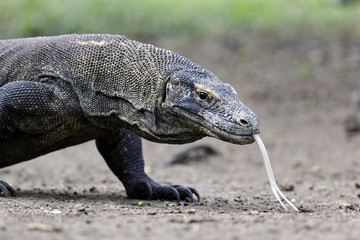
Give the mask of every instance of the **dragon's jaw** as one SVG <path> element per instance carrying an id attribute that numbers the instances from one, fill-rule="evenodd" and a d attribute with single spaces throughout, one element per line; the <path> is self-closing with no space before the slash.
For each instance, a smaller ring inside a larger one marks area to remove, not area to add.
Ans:
<path id="1" fill-rule="evenodd" d="M 254 142 L 253 134 L 257 134 L 260 132 L 259 127 L 259 123 L 258 119 L 255 114 L 251 113 L 251 115 L 247 116 L 246 125 L 243 119 L 243 125 L 230 122 L 222 121 L 212 121 L 212 119 L 205 119 L 197 114 L 188 111 L 181 108 L 175 107 L 171 110 L 185 122 L 188 122 L 191 127 L 195 130 L 204 134 L 208 136 L 212 137 L 228 142 L 241 145 L 250 144 Z M 224 124 L 218 124 L 219 122 Z"/>

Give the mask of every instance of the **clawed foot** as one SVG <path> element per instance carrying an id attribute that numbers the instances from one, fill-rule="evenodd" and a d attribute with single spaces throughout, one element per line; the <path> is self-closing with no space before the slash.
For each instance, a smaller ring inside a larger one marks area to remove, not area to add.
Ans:
<path id="1" fill-rule="evenodd" d="M 144 199 L 155 200 L 159 199 L 164 200 L 175 200 L 179 202 L 181 200 L 185 201 L 194 202 L 194 194 L 200 202 L 200 196 L 197 190 L 191 187 L 185 187 L 178 185 L 161 186 L 157 183 L 150 180 L 143 180 L 137 182 L 126 188 L 127 193 L 130 198 L 139 199 Z"/>
<path id="2" fill-rule="evenodd" d="M 0 181 L 0 195 L 2 195 L 6 197 L 13 196 L 15 196 L 15 190 L 7 183 L 3 181 Z"/>

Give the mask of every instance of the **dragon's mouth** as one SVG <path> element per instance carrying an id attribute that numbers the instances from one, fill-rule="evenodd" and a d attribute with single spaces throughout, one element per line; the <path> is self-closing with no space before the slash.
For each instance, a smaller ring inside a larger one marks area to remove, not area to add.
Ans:
<path id="1" fill-rule="evenodd" d="M 217 138 L 224 141 L 236 144 L 244 145 L 253 143 L 255 141 L 252 135 L 253 134 L 245 134 L 241 135 L 237 134 L 233 134 L 225 131 L 221 129 L 216 126 L 212 125 L 213 127 L 211 132 L 213 133 L 210 136 Z"/>
<path id="2" fill-rule="evenodd" d="M 173 107 L 172 109 L 176 114 L 178 116 L 182 118 L 187 122 L 190 120 L 196 123 L 197 127 L 190 126 L 198 131 L 200 131 L 208 136 L 212 137 L 228 142 L 241 145 L 250 144 L 255 141 L 252 135 L 260 133 L 258 128 L 246 128 L 245 133 L 243 134 L 234 134 L 234 132 L 230 132 L 226 129 L 216 125 L 203 118 L 198 115 L 188 111 L 185 109 L 178 107 Z M 228 123 L 233 125 L 233 123 Z"/>

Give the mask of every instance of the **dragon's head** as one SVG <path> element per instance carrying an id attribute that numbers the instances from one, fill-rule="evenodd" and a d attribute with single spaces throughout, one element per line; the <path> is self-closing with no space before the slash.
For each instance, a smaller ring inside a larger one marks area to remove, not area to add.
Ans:
<path id="1" fill-rule="evenodd" d="M 168 79 L 164 88 L 161 104 L 161 109 L 191 129 L 203 135 L 217 138 L 229 142 L 239 144 L 248 144 L 254 142 L 252 135 L 259 133 L 259 120 L 255 114 L 241 102 L 234 88 L 228 84 L 222 82 L 210 71 L 202 69 L 196 69 L 192 70 L 181 70 L 173 72 Z"/>

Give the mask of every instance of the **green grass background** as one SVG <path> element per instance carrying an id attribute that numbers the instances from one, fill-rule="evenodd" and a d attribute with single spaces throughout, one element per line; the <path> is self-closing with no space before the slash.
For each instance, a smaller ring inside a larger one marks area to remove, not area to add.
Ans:
<path id="1" fill-rule="evenodd" d="M 319 36 L 338 36 L 343 35 L 360 37 L 360 4 L 356 3 L 345 5 L 340 5 L 334 0 L 182 0 L 84 0 L 0 0 L 0 39 L 44 35 L 52 35 L 72 33 L 106 33 L 123 34 L 129 37 L 141 39 L 162 36 L 176 37 L 183 36 L 206 36 L 230 33 L 264 34 L 265 36 L 292 37 L 312 35 Z"/>

